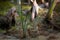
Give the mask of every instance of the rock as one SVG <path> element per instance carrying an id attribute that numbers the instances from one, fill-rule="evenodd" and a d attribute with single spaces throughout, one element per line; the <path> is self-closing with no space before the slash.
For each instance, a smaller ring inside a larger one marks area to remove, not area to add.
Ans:
<path id="1" fill-rule="evenodd" d="M 40 31 L 40 35 L 47 36 L 49 35 L 49 32 L 47 31 L 42 31 L 44 30 Z"/>
<path id="2" fill-rule="evenodd" d="M 48 38 L 48 40 L 57 40 L 58 37 L 54 34 L 51 34 Z"/>
<path id="3" fill-rule="evenodd" d="M 38 36 L 38 31 L 37 31 L 33 29 L 28 29 L 28 32 L 29 36 L 33 37 L 33 38 Z"/>

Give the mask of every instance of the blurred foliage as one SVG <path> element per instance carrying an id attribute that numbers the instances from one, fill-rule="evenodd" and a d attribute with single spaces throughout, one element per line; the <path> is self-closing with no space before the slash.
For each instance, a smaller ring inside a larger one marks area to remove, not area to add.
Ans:
<path id="1" fill-rule="evenodd" d="M 9 0 L 0 0 L 0 2 L 11 1 Z"/>
<path id="2" fill-rule="evenodd" d="M 57 3 L 54 10 L 58 13 L 59 11 L 60 13 L 60 3 Z"/>
<path id="3" fill-rule="evenodd" d="M 8 10 L 9 9 L 13 6 L 15 5 L 8 1 L 3 1 L 1 2 L 0 0 L 0 14 L 4 15 Z"/>
<path id="4" fill-rule="evenodd" d="M 31 7 L 31 5 L 23 5 L 22 3 L 22 10 L 29 10 Z"/>

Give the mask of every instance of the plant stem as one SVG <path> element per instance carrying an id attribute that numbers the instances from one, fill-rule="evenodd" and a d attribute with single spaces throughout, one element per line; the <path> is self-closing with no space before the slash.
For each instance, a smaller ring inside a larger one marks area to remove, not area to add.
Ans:
<path id="1" fill-rule="evenodd" d="M 56 5 L 56 0 L 53 0 L 51 5 L 47 14 L 47 17 L 46 17 L 49 21 L 52 17 L 53 11 Z"/>

